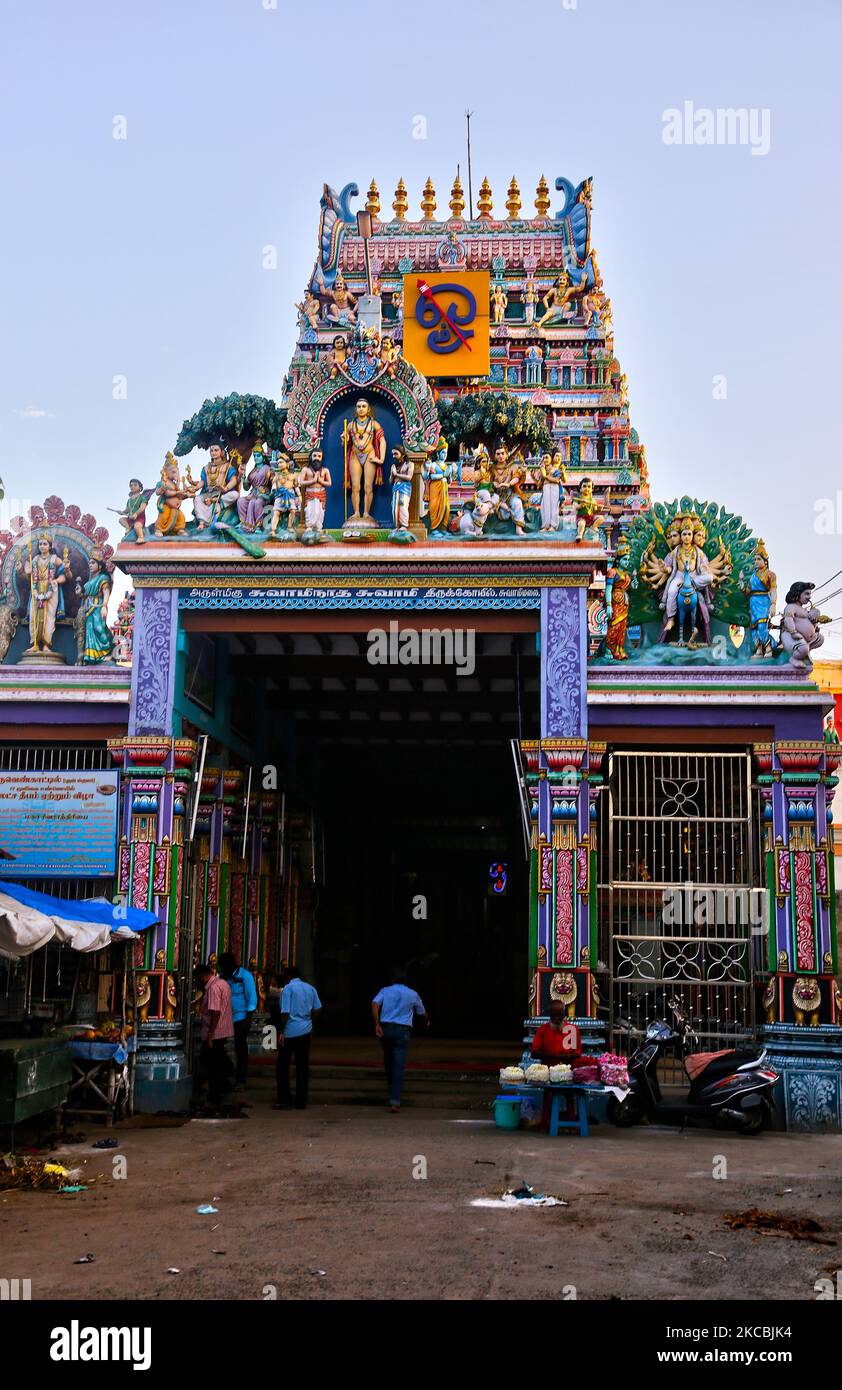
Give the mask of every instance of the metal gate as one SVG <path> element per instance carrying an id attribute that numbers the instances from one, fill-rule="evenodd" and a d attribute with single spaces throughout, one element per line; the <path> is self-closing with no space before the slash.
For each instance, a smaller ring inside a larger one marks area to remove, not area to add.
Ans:
<path id="1" fill-rule="evenodd" d="M 608 785 L 601 799 L 600 870 L 600 960 L 608 967 L 611 1049 L 626 1053 L 633 1044 L 633 1033 L 654 1017 L 669 1017 L 668 1001 L 674 998 L 691 1019 L 701 1051 L 733 1046 L 754 1034 L 754 1012 L 752 928 L 762 917 L 763 895 L 758 886 L 750 757 L 747 751 L 710 753 L 617 751 L 609 758 Z"/>

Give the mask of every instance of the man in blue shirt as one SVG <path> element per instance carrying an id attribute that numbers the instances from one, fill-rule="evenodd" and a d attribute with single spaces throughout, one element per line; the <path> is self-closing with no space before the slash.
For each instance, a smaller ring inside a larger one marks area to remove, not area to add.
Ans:
<path id="1" fill-rule="evenodd" d="M 277 1079 L 277 1108 L 288 1108 L 291 1104 L 290 1067 L 294 1058 L 296 1069 L 295 1107 L 302 1110 L 306 1107 L 309 1082 L 309 1055 L 313 1015 L 323 1007 L 315 988 L 303 980 L 296 968 L 292 967 L 286 971 L 287 981 L 280 994 L 280 1027 L 278 1033 Z"/>
<path id="2" fill-rule="evenodd" d="M 248 1071 L 248 1035 L 252 1019 L 257 1007 L 257 991 L 252 973 L 238 964 L 232 952 L 225 952 L 219 958 L 218 966 L 220 975 L 230 985 L 236 1061 L 236 1081 L 238 1089 L 245 1087 Z"/>
<path id="3" fill-rule="evenodd" d="M 391 971 L 391 984 L 381 989 L 371 1002 L 376 1036 L 381 1039 L 384 1057 L 384 1065 L 389 1093 L 389 1107 L 392 1113 L 398 1113 L 407 1053 L 412 1033 L 413 1018 L 417 1017 L 429 1028 L 430 1021 L 419 995 L 405 984 L 406 976 L 403 969 L 396 968 Z"/>

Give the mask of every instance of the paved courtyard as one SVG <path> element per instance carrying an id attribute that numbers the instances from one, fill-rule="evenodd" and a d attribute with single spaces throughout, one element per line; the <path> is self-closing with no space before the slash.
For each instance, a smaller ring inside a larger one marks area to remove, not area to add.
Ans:
<path id="1" fill-rule="evenodd" d="M 497 1130 L 484 1110 L 406 1107 L 398 1117 L 375 1105 L 316 1104 L 304 1112 L 272 1111 L 268 1076 L 249 1090 L 248 1120 L 193 1121 L 169 1127 L 117 1126 L 118 1149 L 94 1151 L 101 1127 L 59 1155 L 68 1166 L 84 1164 L 86 1178 L 98 1179 L 81 1195 L 13 1191 L 0 1196 L 0 1245 L 4 1276 L 31 1279 L 33 1299 L 126 1297 L 146 1299 L 502 1299 L 576 1296 L 580 1299 L 815 1299 L 814 1281 L 842 1265 L 842 1136 L 765 1135 L 752 1141 L 713 1132 L 595 1127 L 589 1139 Z M 818 1219 L 830 1245 L 728 1229 L 724 1216 L 756 1206 Z M 569 1206 L 526 1210 L 471 1205 L 522 1181 L 567 1200 Z M 215 1215 L 196 1214 L 204 1202 L 219 1209 Z M 93 1263 L 73 1264 L 89 1252 Z"/>

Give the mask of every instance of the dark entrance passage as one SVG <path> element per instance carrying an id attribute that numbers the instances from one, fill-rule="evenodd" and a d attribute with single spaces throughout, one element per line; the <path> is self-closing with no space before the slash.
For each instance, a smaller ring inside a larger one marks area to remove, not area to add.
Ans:
<path id="1" fill-rule="evenodd" d="M 354 630 L 264 632 L 230 637 L 235 679 L 239 670 L 264 680 L 263 717 L 278 759 L 280 783 L 297 804 L 312 808 L 316 857 L 312 918 L 299 940 L 298 958 L 312 973 L 324 1002 L 323 1031 L 358 1034 L 370 1030 L 370 999 L 395 964 L 407 966 L 410 983 L 421 992 L 439 1036 L 482 1038 L 518 1034 L 525 1012 L 528 986 L 528 865 L 510 740 L 538 732 L 538 658 L 532 622 L 506 616 L 521 631 L 502 631 L 499 617 L 472 633 L 471 659 L 460 662 L 370 663 L 370 631 L 376 624 L 388 627 L 389 615 L 359 615 Z M 426 616 L 427 626 L 452 624 L 455 614 Z"/>

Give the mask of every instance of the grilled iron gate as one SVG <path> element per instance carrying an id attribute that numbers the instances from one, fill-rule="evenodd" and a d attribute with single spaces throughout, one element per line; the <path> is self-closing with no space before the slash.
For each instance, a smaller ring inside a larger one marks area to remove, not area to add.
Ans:
<path id="1" fill-rule="evenodd" d="M 697 1048 L 707 1051 L 733 1046 L 754 1035 L 752 925 L 759 931 L 763 896 L 757 887 L 753 797 L 748 751 L 703 753 L 616 751 L 610 756 L 607 788 L 602 797 L 600 848 L 600 961 L 608 966 L 612 1050 L 626 1052 L 635 1044 L 631 1029 L 644 1029 L 652 1017 L 669 1017 L 668 1001 L 674 998 L 688 1015 L 698 1036 Z M 674 1079 L 675 1066 L 666 1067 L 662 1080 Z"/>

